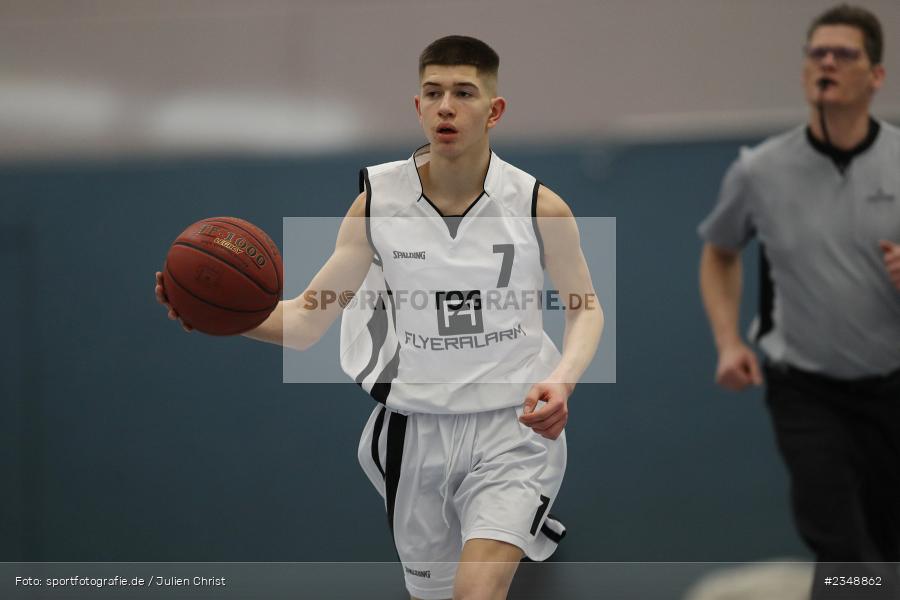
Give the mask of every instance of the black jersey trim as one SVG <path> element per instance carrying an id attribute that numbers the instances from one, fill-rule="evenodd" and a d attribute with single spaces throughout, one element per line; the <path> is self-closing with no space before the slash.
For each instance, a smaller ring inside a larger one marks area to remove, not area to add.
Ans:
<path id="1" fill-rule="evenodd" d="M 369 361 L 360 373 L 353 379 L 358 385 L 362 386 L 365 378 L 369 376 L 376 366 L 378 357 L 387 337 L 388 324 L 387 313 L 383 298 L 379 298 L 378 302 L 374 309 L 373 313 L 367 324 L 367 328 L 372 344 L 372 349 Z"/>
<path id="2" fill-rule="evenodd" d="M 372 189 L 369 177 L 368 168 L 364 168 L 360 170 L 359 180 L 360 192 L 366 191 L 365 210 L 365 228 L 367 240 L 373 252 L 373 262 L 376 261 L 379 265 L 382 263 L 381 258 L 374 244 L 371 232 L 371 213 Z"/>
<path id="3" fill-rule="evenodd" d="M 758 342 L 761 338 L 772 330 L 774 326 L 774 285 L 771 275 L 771 271 L 770 264 L 767 258 L 764 245 L 759 243 L 759 301 L 758 312 L 760 321 L 759 326 L 755 340 Z"/>
<path id="4" fill-rule="evenodd" d="M 383 299 L 380 298 L 368 323 L 367 327 L 372 343 L 372 351 L 369 361 L 362 371 L 355 377 L 355 381 L 360 387 L 375 368 L 381 349 L 387 338 L 387 314 Z M 362 168 L 359 173 L 359 179 L 360 193 L 366 191 L 365 210 L 365 220 L 366 236 L 373 253 L 373 263 L 381 267 L 382 261 L 373 242 L 371 232 L 371 211 L 372 189 L 367 168 Z M 386 399 L 390 386 L 385 390 L 376 387 L 385 373 L 381 373 L 370 391 L 370 395 L 377 399 L 381 397 Z M 384 399 L 379 401 L 384 403 Z"/>
<path id="5" fill-rule="evenodd" d="M 478 203 L 482 197 L 487 195 L 486 191 L 483 191 L 466 209 L 461 215 L 444 215 L 436 205 L 423 193 L 420 198 L 426 200 L 428 203 L 442 219 L 447 227 L 451 238 L 455 239 L 457 235 L 463 219 Z"/>
<path id="6" fill-rule="evenodd" d="M 398 341 L 394 355 L 378 376 L 370 391 L 370 395 L 377 401 L 385 405 L 392 387 L 392 383 L 396 378 L 399 371 L 400 351 L 401 347 Z M 385 291 L 391 306 L 391 315 L 396 333 L 396 309 L 391 289 L 385 278 Z"/>
<path id="7" fill-rule="evenodd" d="M 421 151 L 426 147 L 430 147 L 429 143 L 418 148 L 413 155 L 413 166 L 419 181 L 420 191 L 420 196 L 417 201 L 424 199 L 435 211 L 442 219 L 447 227 L 451 238 L 455 239 L 464 217 L 478 204 L 482 197 L 486 196 L 490 197 L 486 189 L 487 178 L 491 168 L 495 156 L 492 150 L 489 149 L 489 164 L 482 183 L 482 191 L 475 200 L 470 203 L 461 215 L 444 215 L 431 199 L 427 197 L 424 191 L 424 186 L 418 168 L 415 164 L 415 157 L 425 153 Z"/>
<path id="8" fill-rule="evenodd" d="M 394 513 L 397 493 L 400 478 L 407 423 L 407 416 L 396 412 L 391 412 L 388 424 L 386 461 L 385 472 L 385 491 L 388 522 L 392 534 L 394 529 Z"/>
<path id="9" fill-rule="evenodd" d="M 374 425 L 373 434 L 371 445 L 371 455 L 377 467 L 383 478 L 385 477 L 385 471 L 381 463 L 379 452 L 379 443 L 384 423 L 386 408 L 382 406 L 377 417 Z"/>
<path id="10" fill-rule="evenodd" d="M 805 130 L 807 141 L 815 150 L 831 159 L 840 172 L 843 174 L 854 158 L 866 151 L 875 143 L 880 131 L 880 123 L 870 116 L 869 120 L 867 135 L 861 142 L 854 147 L 848 150 L 843 150 L 817 139 L 812 133 L 811 127 L 807 126 Z"/>
<path id="11" fill-rule="evenodd" d="M 545 268 L 545 261 L 544 246 L 538 223 L 537 212 L 537 205 L 539 190 L 542 184 L 539 180 L 536 180 L 534 186 L 532 194 L 531 209 L 532 223 L 534 232 L 538 245 L 541 268 Z"/>

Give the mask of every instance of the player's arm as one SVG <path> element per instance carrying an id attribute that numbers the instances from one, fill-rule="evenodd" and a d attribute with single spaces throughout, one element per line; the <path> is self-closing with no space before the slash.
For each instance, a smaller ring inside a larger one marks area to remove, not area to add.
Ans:
<path id="1" fill-rule="evenodd" d="M 537 208 L 538 224 L 543 242 L 546 270 L 565 307 L 565 327 L 561 361 L 549 379 L 564 383 L 572 390 L 594 357 L 603 330 L 604 318 L 580 244 L 580 236 L 576 221 L 569 207 L 557 194 L 542 186 L 538 192 Z"/>
<path id="2" fill-rule="evenodd" d="M 700 281 L 701 295 L 719 355 L 716 376 L 716 382 L 728 389 L 739 390 L 751 384 L 760 385 L 762 380 L 755 354 L 742 340 L 738 330 L 738 320 L 742 283 L 742 266 L 739 252 L 717 246 L 707 242 L 703 248 L 700 265 Z"/>
<path id="3" fill-rule="evenodd" d="M 556 194 L 542 185 L 538 192 L 537 205 L 538 228 L 543 242 L 546 270 L 566 307 L 562 357 L 557 367 L 548 378 L 532 387 L 526 398 L 522 422 L 540 434 L 551 439 L 558 437 L 568 419 L 567 399 L 595 355 L 604 325 L 603 311 L 593 287 L 587 264 L 581 249 L 579 231 L 573 215 L 567 204 Z M 539 399 L 547 403 L 535 410 Z"/>
<path id="4" fill-rule="evenodd" d="M 344 308 L 336 299 L 344 292 L 355 293 L 361 285 L 372 263 L 373 253 L 367 238 L 365 224 L 365 192 L 355 200 L 341 224 L 333 253 L 301 294 L 295 298 L 281 301 L 268 319 L 258 327 L 244 334 L 253 339 L 273 343 L 300 350 L 305 350 L 317 342 L 328 329 Z M 326 297 L 332 301 L 325 303 Z"/>

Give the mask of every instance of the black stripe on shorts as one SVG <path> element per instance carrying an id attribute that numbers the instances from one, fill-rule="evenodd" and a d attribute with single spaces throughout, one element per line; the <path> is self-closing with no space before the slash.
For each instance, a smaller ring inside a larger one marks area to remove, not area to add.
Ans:
<path id="1" fill-rule="evenodd" d="M 379 443 L 381 434 L 383 427 L 386 409 L 383 405 L 378 415 L 376 418 L 371 445 L 371 455 L 379 471 L 384 478 L 385 474 L 385 471 L 381 464 L 379 453 Z"/>
<path id="2" fill-rule="evenodd" d="M 397 491 L 400 477 L 407 422 L 407 416 L 398 413 L 392 412 L 389 419 L 388 427 L 387 450 L 385 473 L 385 481 L 386 503 L 389 527 L 393 533 L 394 511 Z"/>
<path id="3" fill-rule="evenodd" d="M 548 507 L 550 502 L 550 498 L 541 494 L 540 497 L 541 503 L 537 510 L 531 527 L 530 534 L 532 535 L 536 535 L 539 525 L 544 514 Z"/>

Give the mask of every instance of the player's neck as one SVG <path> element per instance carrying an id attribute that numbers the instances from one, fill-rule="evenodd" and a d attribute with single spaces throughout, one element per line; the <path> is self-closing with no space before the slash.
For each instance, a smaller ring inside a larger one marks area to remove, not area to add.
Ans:
<path id="1" fill-rule="evenodd" d="M 490 148 L 486 142 L 483 147 L 475 151 L 451 158 L 432 153 L 429 161 L 419 169 L 424 194 L 446 215 L 460 214 L 483 192 L 485 178 L 490 162 Z"/>
<path id="2" fill-rule="evenodd" d="M 854 148 L 865 140 L 869 132 L 869 119 L 868 106 L 863 109 L 846 109 L 826 106 L 825 113 L 827 130 L 831 145 L 842 150 L 849 150 Z M 825 142 L 825 136 L 822 130 L 818 108 L 814 106 L 811 110 L 809 125 L 812 134 L 818 141 Z"/>

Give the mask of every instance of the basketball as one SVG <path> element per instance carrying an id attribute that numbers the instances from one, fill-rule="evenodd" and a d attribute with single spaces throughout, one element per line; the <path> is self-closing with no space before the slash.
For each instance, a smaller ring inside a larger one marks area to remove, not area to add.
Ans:
<path id="1" fill-rule="evenodd" d="M 266 233 L 251 223 L 234 217 L 216 217 L 202 220 L 191 225 L 176 238 L 168 252 L 163 271 L 164 286 L 168 300 L 185 323 L 197 330 L 212 335 L 235 335 L 251 330 L 263 322 L 277 306 L 283 289 L 283 267 L 281 257 L 276 245 Z"/>

